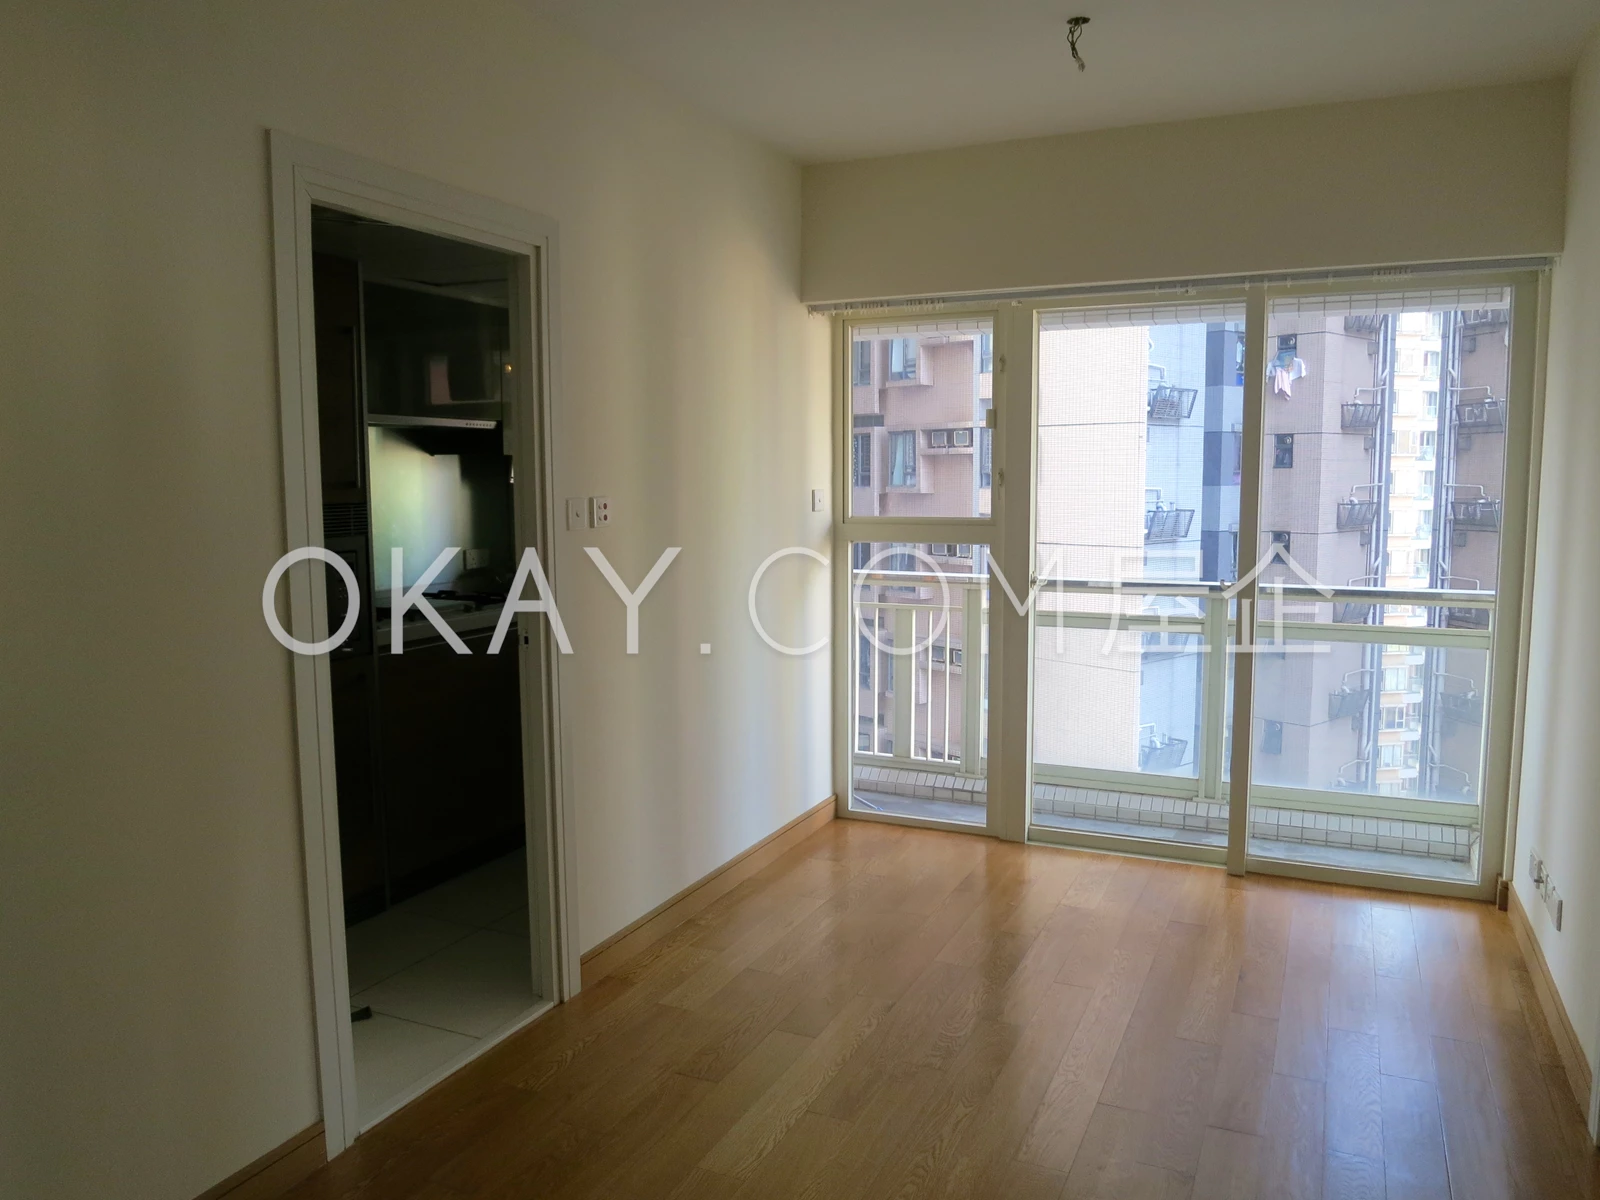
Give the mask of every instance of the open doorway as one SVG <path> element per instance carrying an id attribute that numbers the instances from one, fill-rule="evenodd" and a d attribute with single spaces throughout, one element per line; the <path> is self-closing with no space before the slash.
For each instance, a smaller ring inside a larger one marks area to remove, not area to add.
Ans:
<path id="1" fill-rule="evenodd" d="M 554 226 L 535 215 L 275 133 L 271 135 L 288 545 L 321 545 L 340 559 L 360 591 L 353 603 L 337 572 L 294 568 L 285 576 L 290 623 L 301 641 L 322 642 L 350 609 L 356 614 L 350 633 L 331 652 L 294 657 L 308 907 L 325 1131 L 329 1153 L 578 988 L 577 956 L 565 891 L 568 826 L 562 819 L 555 640 L 538 614 L 506 609 L 523 554 L 536 550 L 552 583 L 549 413 L 553 349 Z"/>
<path id="2" fill-rule="evenodd" d="M 516 566 L 513 452 L 505 419 L 505 379 L 511 371 L 510 289 L 514 261 L 505 253 L 320 206 L 312 210 L 313 281 L 324 543 L 348 562 L 364 589 L 356 631 L 330 658 L 341 868 L 358 1113 L 364 1126 L 535 1005 L 526 860 L 517 638 L 488 653 Z M 394 588 L 411 589 L 431 574 L 421 593 L 442 627 L 420 606 L 395 614 Z M 345 599 L 332 584 L 329 609 L 342 612 Z"/>

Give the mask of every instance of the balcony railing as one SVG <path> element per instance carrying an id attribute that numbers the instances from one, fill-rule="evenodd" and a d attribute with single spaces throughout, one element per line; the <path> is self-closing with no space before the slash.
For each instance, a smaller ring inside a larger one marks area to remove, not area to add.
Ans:
<path id="1" fill-rule="evenodd" d="M 1347 314 L 1344 319 L 1344 326 L 1345 332 L 1355 334 L 1374 335 L 1380 331 L 1385 315 L 1378 313 Z"/>
<path id="2" fill-rule="evenodd" d="M 1336 527 L 1340 531 L 1370 530 L 1374 525 L 1379 509 L 1379 501 L 1352 498 L 1338 502 L 1336 509 Z"/>
<path id="3" fill-rule="evenodd" d="M 1504 401 L 1491 396 L 1479 400 L 1459 401 L 1456 408 L 1456 427 L 1458 435 L 1504 432 L 1506 428 L 1506 406 Z"/>
<path id="4" fill-rule="evenodd" d="M 1139 748 L 1139 770 L 1157 773 L 1171 771 L 1183 765 L 1187 756 L 1188 740 L 1157 733 L 1153 725 L 1142 726 Z"/>
<path id="5" fill-rule="evenodd" d="M 1495 532 L 1501 529 L 1502 505 L 1501 499 L 1489 497 L 1481 485 L 1454 485 L 1451 490 L 1449 509 L 1451 520 L 1456 529 Z M 1461 495 L 1466 491 L 1474 494 Z"/>
<path id="6" fill-rule="evenodd" d="M 1158 506 L 1145 513 L 1145 543 L 1162 543 L 1179 541 L 1187 537 L 1195 514 L 1192 509 L 1162 507 Z"/>
<path id="7" fill-rule="evenodd" d="M 938 764 L 961 775 L 980 775 L 986 730 L 984 685 L 987 675 L 987 578 L 978 576 L 939 575 L 917 571 L 855 571 L 852 576 L 857 617 L 852 633 L 853 676 L 857 687 L 857 757 L 866 760 L 899 760 Z"/>
<path id="8" fill-rule="evenodd" d="M 1147 418 L 1150 423 L 1175 423 L 1188 419 L 1191 415 L 1197 399 L 1198 389 L 1181 387 L 1164 383 L 1151 384 L 1148 395 Z"/>
<path id="9" fill-rule="evenodd" d="M 1341 405 L 1341 427 L 1342 431 L 1369 433 L 1375 430 L 1381 418 L 1382 408 L 1381 403 L 1349 402 Z"/>
<path id="10" fill-rule="evenodd" d="M 1371 700 L 1372 692 L 1369 677 L 1370 671 L 1358 670 L 1346 674 L 1338 690 L 1329 693 L 1329 720 L 1352 719 L 1363 714 Z"/>

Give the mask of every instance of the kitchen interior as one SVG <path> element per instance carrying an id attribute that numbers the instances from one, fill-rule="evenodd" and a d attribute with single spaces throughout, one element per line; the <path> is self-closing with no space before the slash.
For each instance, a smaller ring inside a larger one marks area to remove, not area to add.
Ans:
<path id="1" fill-rule="evenodd" d="M 510 307 L 514 260 L 496 250 L 317 207 L 312 214 L 317 380 L 325 545 L 346 560 L 363 587 L 360 620 L 348 641 L 330 656 L 343 896 L 359 1119 L 362 1127 L 387 1114 L 473 1053 L 480 1042 L 522 1019 L 536 999 L 529 914 L 518 636 L 507 637 L 498 654 L 486 653 L 515 571 L 514 466 L 505 420 L 512 368 Z M 460 655 L 414 607 L 401 620 L 399 653 L 393 652 L 391 555 L 403 550 L 403 587 L 410 589 L 446 547 L 461 547 L 423 593 L 470 653 Z M 345 591 L 333 571 L 327 573 L 329 614 L 344 613 Z"/>

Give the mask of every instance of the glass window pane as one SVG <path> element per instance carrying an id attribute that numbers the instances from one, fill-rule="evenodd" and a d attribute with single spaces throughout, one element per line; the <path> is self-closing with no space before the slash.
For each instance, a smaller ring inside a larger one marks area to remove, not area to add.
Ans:
<path id="1" fill-rule="evenodd" d="M 992 322 L 987 318 L 965 318 L 853 328 L 850 361 L 852 465 L 851 516 L 970 518 L 990 516 L 992 447 L 985 420 L 993 396 Z"/>
<path id="2" fill-rule="evenodd" d="M 1395 309 L 1378 309 L 1370 296 L 1275 302 L 1269 317 L 1267 383 L 1263 428 L 1260 560 L 1292 558 L 1301 573 L 1329 586 L 1370 585 L 1494 590 L 1497 579 L 1503 488 L 1510 328 L 1508 303 L 1482 308 L 1430 307 L 1424 294 Z M 1290 578 L 1288 563 L 1279 560 L 1262 578 Z"/>
<path id="3" fill-rule="evenodd" d="M 1236 576 L 1244 326 L 1241 312 L 1227 306 L 1042 313 L 1038 349 L 1038 560 L 1041 577 L 1095 580 L 1233 580 Z"/>
<path id="4" fill-rule="evenodd" d="M 1509 298 L 1502 288 L 1276 300 L 1269 313 L 1262 453 L 1260 581 L 1301 585 L 1300 596 L 1262 593 L 1258 610 L 1249 849 L 1257 855 L 1464 881 L 1477 880 L 1490 643 L 1502 513 L 1509 349 Z M 1476 593 L 1429 605 L 1426 593 L 1437 590 Z M 1412 603 L 1382 592 L 1386 589 L 1425 594 Z M 1381 624 L 1388 642 L 1355 630 Z M 1293 463 L 1283 463 L 1286 439 L 1293 442 Z"/>
<path id="5" fill-rule="evenodd" d="M 987 545 L 959 543 L 856 543 L 852 545 L 852 774 L 851 807 L 861 810 L 982 825 L 986 819 L 988 628 Z"/>

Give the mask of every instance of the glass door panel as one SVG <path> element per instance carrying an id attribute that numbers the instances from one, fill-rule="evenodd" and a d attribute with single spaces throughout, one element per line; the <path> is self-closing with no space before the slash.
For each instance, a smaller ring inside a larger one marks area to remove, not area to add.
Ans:
<path id="1" fill-rule="evenodd" d="M 1459 881 L 1477 881 L 1483 810 L 1482 780 L 1504 490 L 1510 318 L 1509 297 L 1496 288 L 1467 302 L 1459 294 L 1321 297 L 1276 301 L 1269 309 L 1260 496 L 1260 528 L 1249 851 L 1257 856 Z"/>
<path id="2" fill-rule="evenodd" d="M 1226 847 L 1228 826 L 1227 799 L 1221 788 L 1223 681 L 1227 624 L 1223 588 L 1236 577 L 1244 357 L 1243 306 L 1217 304 L 1040 313 L 1037 347 L 1036 575 L 1039 587 L 1033 609 L 1033 826 L 1157 842 Z"/>
<path id="3" fill-rule="evenodd" d="M 987 317 L 964 317 L 851 328 L 848 380 L 850 422 L 849 469 L 849 515 L 853 518 L 983 518 L 991 514 L 993 444 L 986 417 L 993 400 L 993 321 Z"/>
<path id="4" fill-rule="evenodd" d="M 851 582 L 851 807 L 857 811 L 984 826 L 987 810 L 988 640 L 988 546 L 977 543 L 853 543 Z"/>

